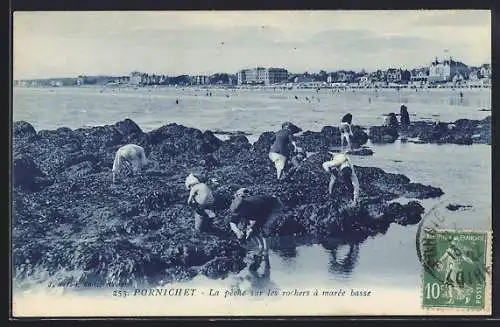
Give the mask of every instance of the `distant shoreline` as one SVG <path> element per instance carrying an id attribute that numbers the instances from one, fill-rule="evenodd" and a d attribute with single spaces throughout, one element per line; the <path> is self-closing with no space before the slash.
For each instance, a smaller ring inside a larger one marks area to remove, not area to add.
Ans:
<path id="1" fill-rule="evenodd" d="M 188 85 L 184 86 L 166 85 L 147 85 L 143 86 L 125 85 L 89 85 L 71 86 L 13 86 L 13 89 L 65 89 L 69 88 L 74 89 L 130 89 L 134 90 L 143 89 L 202 89 L 211 90 L 215 89 L 232 90 L 248 89 L 255 90 L 270 90 L 279 89 L 293 91 L 293 90 L 312 89 L 312 90 L 317 89 L 346 90 L 386 90 L 390 89 L 395 90 L 422 90 L 449 89 L 453 90 L 458 89 L 466 90 L 471 89 L 484 89 L 491 90 L 491 86 L 449 86 L 443 85 L 433 86 L 417 87 L 404 85 L 402 86 L 356 86 L 348 85 L 344 86 L 330 85 L 319 86 L 301 85 L 286 86 L 280 85 L 269 85 L 265 86 L 259 85 L 240 85 L 236 86 L 228 85 Z"/>

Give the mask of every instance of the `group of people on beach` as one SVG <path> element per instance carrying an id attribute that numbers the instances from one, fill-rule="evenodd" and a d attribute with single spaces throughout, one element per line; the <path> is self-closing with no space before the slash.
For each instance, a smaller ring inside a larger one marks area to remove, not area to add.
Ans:
<path id="1" fill-rule="evenodd" d="M 263 194 L 253 194 L 248 188 L 242 187 L 234 193 L 230 207 L 231 216 L 229 226 L 239 241 L 244 242 L 254 240 L 258 245 L 260 254 L 266 256 L 268 252 L 268 247 L 263 231 L 264 226 L 272 222 L 278 212 L 283 208 L 283 204 L 277 196 Z M 341 138 L 341 153 L 330 152 L 331 159 L 323 163 L 322 168 L 331 174 L 327 192 L 331 195 L 336 184 L 343 184 L 342 189 L 349 193 L 347 197 L 351 199 L 350 205 L 357 206 L 359 199 L 359 182 L 352 164 L 346 152 L 352 149 L 352 116 L 349 112 L 343 117 L 339 127 Z M 307 157 L 307 153 L 295 143 L 292 136 L 302 131 L 302 130 L 290 122 L 284 122 L 280 130 L 275 133 L 274 141 L 270 147 L 268 157 L 275 166 L 277 180 L 281 181 L 292 175 Z M 190 192 L 186 203 L 194 208 L 195 232 L 204 232 L 216 216 L 212 209 L 215 199 L 212 191 L 208 185 L 202 182 L 200 177 L 190 173 L 185 180 L 185 187 Z M 118 173 L 125 163 L 130 167 L 132 173 L 140 172 L 141 168 L 149 163 L 143 147 L 133 144 L 128 144 L 119 148 L 116 153 L 112 170 L 112 179 L 114 185 Z M 346 141 L 346 147 L 342 146 Z"/>

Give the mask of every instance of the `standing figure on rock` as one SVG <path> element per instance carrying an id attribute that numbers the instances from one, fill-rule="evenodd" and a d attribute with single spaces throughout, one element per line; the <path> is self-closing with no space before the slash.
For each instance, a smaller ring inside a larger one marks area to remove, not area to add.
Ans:
<path id="1" fill-rule="evenodd" d="M 284 176 L 284 172 L 287 161 L 291 156 L 297 147 L 293 139 L 293 134 L 300 132 L 301 130 L 300 128 L 289 122 L 282 123 L 282 129 L 276 133 L 274 142 L 271 146 L 269 154 L 269 158 L 275 164 L 278 179 L 282 179 Z"/>
<path id="2" fill-rule="evenodd" d="M 190 173 L 186 178 L 185 183 L 186 188 L 190 191 L 189 197 L 187 202 L 189 206 L 193 206 L 195 210 L 195 231 L 198 233 L 203 232 L 208 225 L 206 225 L 207 221 L 210 226 L 211 222 L 207 219 L 215 218 L 215 213 L 211 209 L 214 203 L 214 197 L 212 192 L 210 188 L 205 183 L 201 183 L 198 177 Z"/>
<path id="3" fill-rule="evenodd" d="M 112 170 L 112 179 L 114 184 L 116 179 L 116 175 L 119 174 L 120 170 L 123 166 L 125 164 L 129 165 L 132 173 L 139 173 L 143 166 L 147 166 L 148 162 L 146 157 L 144 148 L 138 145 L 132 144 L 128 144 L 119 148 L 116 152 Z"/>
<path id="4" fill-rule="evenodd" d="M 341 135 L 341 151 L 343 151 L 344 147 L 344 139 L 346 142 L 347 150 L 352 150 L 352 147 L 351 138 L 353 135 L 351 126 L 352 122 L 352 114 L 348 113 L 344 115 L 339 126 L 339 130 Z"/>
<path id="5" fill-rule="evenodd" d="M 268 255 L 268 246 L 263 232 L 263 227 L 272 223 L 278 212 L 283 206 L 281 202 L 277 197 L 266 195 L 252 196 L 247 188 L 241 188 L 235 192 L 230 208 L 232 215 L 230 222 L 230 227 L 240 241 L 246 241 L 252 239 L 256 241 L 259 247 L 259 254 Z M 244 225 L 245 233 L 237 226 L 240 224 Z"/>
<path id="6" fill-rule="evenodd" d="M 402 127 L 406 127 L 410 125 L 410 120 L 407 108 L 403 103 L 400 108 L 400 122 Z"/>
<path id="7" fill-rule="evenodd" d="M 347 156 L 344 154 L 333 154 L 332 159 L 323 163 L 322 166 L 325 171 L 331 173 L 328 189 L 329 194 L 332 194 L 335 184 L 339 184 L 338 186 L 342 188 L 342 191 L 348 192 L 348 198 L 352 200 L 351 205 L 354 206 L 358 204 L 360 190 L 359 181 L 355 172 L 354 167 Z"/>

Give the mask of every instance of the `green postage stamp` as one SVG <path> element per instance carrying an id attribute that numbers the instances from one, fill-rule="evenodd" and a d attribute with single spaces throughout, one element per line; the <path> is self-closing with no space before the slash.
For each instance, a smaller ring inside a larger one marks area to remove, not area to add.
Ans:
<path id="1" fill-rule="evenodd" d="M 445 308 L 477 310 L 487 310 L 490 304 L 491 269 L 490 256 L 490 234 L 486 232 L 455 230 L 442 230 L 427 228 L 424 232 L 422 243 L 423 247 L 422 260 L 423 271 L 422 280 L 422 307 L 427 308 Z"/>

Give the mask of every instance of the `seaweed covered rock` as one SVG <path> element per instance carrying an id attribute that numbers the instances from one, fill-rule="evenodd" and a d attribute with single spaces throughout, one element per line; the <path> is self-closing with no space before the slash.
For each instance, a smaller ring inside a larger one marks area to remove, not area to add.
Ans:
<path id="1" fill-rule="evenodd" d="M 253 151 L 258 155 L 267 155 L 269 152 L 269 150 L 273 143 L 275 139 L 275 133 L 273 132 L 265 132 L 260 135 L 258 139 L 253 145 Z"/>
<path id="2" fill-rule="evenodd" d="M 148 139 L 152 149 L 158 149 L 165 155 L 175 156 L 188 153 L 195 155 L 205 154 L 214 152 L 223 142 L 210 132 L 211 131 L 202 132 L 196 129 L 186 127 L 173 123 L 152 131 L 148 133 Z"/>
<path id="3" fill-rule="evenodd" d="M 113 125 L 122 135 L 123 141 L 127 143 L 131 143 L 143 146 L 143 147 L 147 147 L 147 136 L 137 124 L 132 120 L 127 118 L 125 120 L 118 122 Z"/>
<path id="4" fill-rule="evenodd" d="M 25 190 L 32 191 L 39 191 L 44 187 L 50 185 L 50 181 L 44 173 L 40 169 L 35 163 L 31 157 L 27 155 L 19 155 L 14 158 L 13 163 L 13 183 L 15 187 L 19 187 Z"/>
<path id="5" fill-rule="evenodd" d="M 339 129 L 337 127 L 329 126 L 324 126 L 320 132 L 306 131 L 301 134 L 301 135 L 294 137 L 298 146 L 303 147 L 307 151 L 311 152 L 328 151 L 335 147 L 339 147 L 341 142 Z M 368 135 L 358 126 L 352 126 L 353 135 L 351 138 L 353 148 L 357 148 L 366 143 L 368 139 Z"/>
<path id="6" fill-rule="evenodd" d="M 369 132 L 369 137 L 373 143 L 394 143 L 398 137 L 399 135 L 397 128 L 393 127 L 381 126 L 371 126 Z"/>
<path id="7" fill-rule="evenodd" d="M 404 126 L 397 127 L 375 126 L 370 127 L 370 139 L 375 143 L 392 143 L 398 138 L 399 134 L 415 139 L 417 143 L 423 143 L 450 144 L 469 145 L 474 143 L 483 144 L 491 144 L 491 115 L 482 120 L 459 119 L 453 122 L 440 122 L 416 121 Z"/>
<path id="8" fill-rule="evenodd" d="M 15 121 L 13 124 L 13 137 L 16 138 L 26 138 L 33 137 L 37 135 L 37 133 L 35 129 L 32 125 L 25 121 Z"/>
<path id="9" fill-rule="evenodd" d="M 441 196 L 441 189 L 412 182 L 406 176 L 388 173 L 379 168 L 355 166 L 360 182 L 361 193 L 360 206 L 348 207 L 340 189 L 335 189 L 331 195 L 327 192 L 330 175 L 320 165 L 331 157 L 325 151 L 310 155 L 288 179 L 278 182 L 273 164 L 267 155 L 274 138 L 274 132 L 263 133 L 252 147 L 245 135 L 234 135 L 223 142 L 210 133 L 172 123 L 145 134 L 129 119 L 116 124 L 75 130 L 63 128 L 53 131 L 40 131 L 35 139 L 28 141 L 21 138 L 15 143 L 15 204 L 13 208 L 13 258 L 17 277 L 22 278 L 43 272 L 56 283 L 78 283 L 83 281 L 113 285 L 131 285 L 135 283 L 189 279 L 200 273 L 215 279 L 243 268 L 247 250 L 237 242 L 229 227 L 229 206 L 236 190 L 244 186 L 257 194 L 267 194 L 279 197 L 284 205 L 279 215 L 266 228 L 267 235 L 297 235 L 314 236 L 320 239 L 341 235 L 350 240 L 360 241 L 378 233 L 384 233 L 391 224 L 415 224 L 421 219 L 422 207 L 416 202 L 402 205 L 389 202 L 403 196 L 418 199 Z M 188 173 L 199 173 L 214 192 L 216 217 L 209 232 L 197 234 L 194 228 L 194 210 L 186 204 L 189 192 L 183 183 Z M 149 150 L 150 167 L 141 174 L 129 175 L 112 185 L 110 172 L 115 152 L 120 145 L 141 138 Z M 304 137 L 305 150 L 322 149 L 327 146 L 337 131 L 334 127 L 325 127 L 321 132 Z M 50 187 L 38 187 L 37 178 L 46 178 L 45 173 L 52 182 Z M 58 278 L 60 269 L 66 269 L 65 277 Z M 25 188 L 36 189 L 37 193 L 25 192 Z"/>

